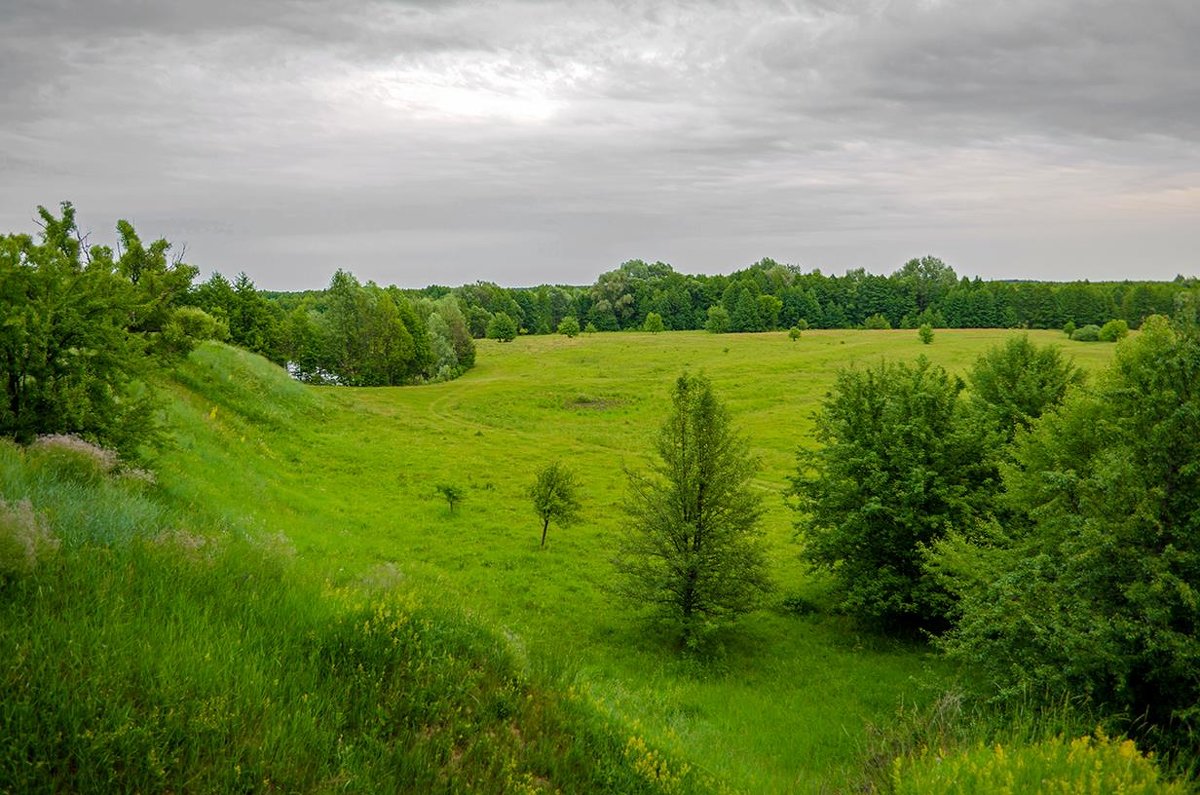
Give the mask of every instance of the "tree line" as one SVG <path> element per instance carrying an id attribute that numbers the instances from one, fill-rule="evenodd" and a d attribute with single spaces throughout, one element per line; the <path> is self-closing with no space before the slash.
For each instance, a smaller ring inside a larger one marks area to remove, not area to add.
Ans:
<path id="1" fill-rule="evenodd" d="M 528 288 L 507 288 L 484 282 L 452 288 L 432 286 L 417 292 L 431 297 L 458 296 L 474 337 L 486 337 L 491 319 L 501 313 L 514 320 L 522 333 L 541 334 L 558 332 L 563 322 L 591 331 L 641 330 L 650 322 L 668 330 L 708 330 L 716 332 L 755 332 L 796 327 L 829 328 L 917 328 L 925 323 L 934 328 L 1012 327 L 1049 328 L 1100 326 L 1113 319 L 1123 320 L 1135 330 L 1148 315 L 1171 313 L 1176 295 L 1196 285 L 1196 280 L 1177 277 L 1173 282 L 1066 282 L 985 281 L 958 277 L 952 268 L 933 256 L 910 260 L 888 277 L 853 268 L 841 276 L 826 275 L 767 259 L 727 275 L 686 275 L 661 262 L 629 261 L 604 274 L 591 286 L 544 285 Z"/>

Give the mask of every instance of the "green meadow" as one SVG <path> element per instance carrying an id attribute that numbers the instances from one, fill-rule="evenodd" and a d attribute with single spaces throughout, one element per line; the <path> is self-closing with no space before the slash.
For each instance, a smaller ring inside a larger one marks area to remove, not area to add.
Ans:
<path id="1" fill-rule="evenodd" d="M 812 418 L 839 368 L 924 355 L 953 372 L 964 373 L 980 353 L 1015 332 L 1000 330 L 937 330 L 933 345 L 922 345 L 915 331 L 807 331 L 795 343 L 784 333 L 723 335 L 689 332 L 520 337 L 510 344 L 479 340 L 477 366 L 458 380 L 425 386 L 363 389 L 302 386 L 259 357 L 213 343 L 196 350 L 171 382 L 171 446 L 154 465 L 167 500 L 185 514 L 191 509 L 221 525 L 286 535 L 295 551 L 298 576 L 320 589 L 388 588 L 438 607 L 464 613 L 503 639 L 520 667 L 561 681 L 564 687 L 594 704 L 630 737 L 642 738 L 674 761 L 737 791 L 815 791 L 852 778 L 868 724 L 885 724 L 901 705 L 929 703 L 950 686 L 953 673 L 922 644 L 880 639 L 821 608 L 824 583 L 800 564 L 786 494 L 797 448 L 811 445 Z M 715 649 L 702 659 L 688 657 L 648 630 L 634 611 L 611 593 L 613 543 L 623 523 L 624 470 L 645 467 L 673 380 L 685 370 L 707 374 L 761 463 L 759 478 L 776 590 L 771 603 L 718 637 Z M 567 528 L 552 525 L 546 549 L 539 549 L 540 526 L 524 494 L 538 468 L 557 459 L 572 466 L 584 484 L 582 521 Z M 1060 344 L 1086 371 L 1108 362 L 1114 346 L 1069 342 L 1058 332 L 1032 332 L 1034 342 Z M 466 496 L 452 513 L 436 490 L 439 483 L 462 486 Z"/>

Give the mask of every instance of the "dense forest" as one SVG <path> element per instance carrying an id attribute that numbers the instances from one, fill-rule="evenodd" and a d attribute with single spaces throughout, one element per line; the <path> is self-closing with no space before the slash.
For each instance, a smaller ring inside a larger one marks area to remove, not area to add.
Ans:
<path id="1" fill-rule="evenodd" d="M 227 319 L 231 341 L 281 362 L 292 361 L 301 377 L 319 381 L 322 373 L 342 372 L 346 383 L 403 383 L 350 372 L 338 363 L 354 357 L 353 350 L 331 351 L 320 329 L 340 328 L 342 340 L 370 333 L 371 324 L 402 323 L 419 342 L 429 321 L 439 337 L 453 344 L 429 351 L 421 344 L 392 353 L 407 363 L 398 370 L 413 379 L 421 374 L 449 376 L 470 365 L 465 337 L 511 339 L 514 335 L 629 330 L 708 330 L 714 332 L 757 332 L 791 328 L 1036 328 L 1085 328 L 1120 319 L 1136 330 L 1149 315 L 1172 313 L 1176 295 L 1195 286 L 1196 279 L 1179 276 L 1171 282 L 1065 282 L 986 281 L 958 277 L 953 269 L 934 256 L 910 260 L 888 277 L 856 269 L 835 277 L 766 259 L 728 275 L 686 275 L 661 262 L 630 261 L 600 276 L 592 286 L 544 285 L 519 289 L 483 282 L 457 287 L 430 286 L 417 291 L 362 285 L 340 270 L 326 290 L 291 293 L 260 291 L 242 274 L 232 285 L 219 273 L 196 287 L 189 300 L 210 313 Z M 350 332 L 344 320 L 351 304 L 350 291 L 357 293 L 361 316 L 376 318 Z M 397 319 L 376 319 L 384 295 L 399 307 Z"/>

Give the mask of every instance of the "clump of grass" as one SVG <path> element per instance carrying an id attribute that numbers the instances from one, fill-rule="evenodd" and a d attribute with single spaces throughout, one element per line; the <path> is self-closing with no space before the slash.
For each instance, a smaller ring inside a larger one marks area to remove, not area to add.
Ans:
<path id="1" fill-rule="evenodd" d="M 34 511 L 31 501 L 24 499 L 11 504 L 0 497 L 0 586 L 6 581 L 31 573 L 39 564 L 58 551 L 61 542 L 51 533 L 46 517 Z"/>
<path id="2" fill-rule="evenodd" d="M 51 470 L 57 478 L 87 483 L 98 483 L 118 468 L 120 462 L 116 452 L 91 443 L 79 437 L 71 435 L 55 434 L 39 436 L 30 446 L 28 453 L 30 464 L 36 470 Z"/>

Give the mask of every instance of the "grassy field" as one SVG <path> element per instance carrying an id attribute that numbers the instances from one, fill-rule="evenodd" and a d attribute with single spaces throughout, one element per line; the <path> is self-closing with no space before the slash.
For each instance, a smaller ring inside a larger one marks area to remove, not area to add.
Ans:
<path id="1" fill-rule="evenodd" d="M 823 584 L 801 566 L 784 495 L 797 447 L 810 444 L 811 417 L 840 367 L 924 354 L 955 372 L 964 372 L 978 355 L 1012 331 L 939 331 L 932 346 L 921 345 L 914 331 L 809 331 L 796 343 L 783 334 L 721 335 L 685 333 L 523 337 L 510 344 L 482 341 L 476 368 L 458 381 L 415 388 L 311 389 L 289 381 L 257 358 L 217 346 L 200 349 L 182 370 L 173 415 L 179 444 L 158 463 L 162 484 L 180 504 L 225 516 L 230 524 L 282 531 L 290 537 L 309 576 L 340 586 L 362 581 L 410 588 L 480 618 L 508 637 L 518 660 L 572 678 L 576 688 L 639 735 L 738 790 L 814 791 L 852 765 L 866 722 L 886 720 L 900 702 L 927 701 L 946 685 L 949 673 L 923 647 L 877 640 L 822 612 L 801 617 L 778 607 L 757 612 L 721 639 L 723 648 L 709 661 L 688 660 L 653 635 L 607 590 L 627 468 L 644 467 L 673 381 L 684 369 L 709 375 L 763 465 L 756 484 L 763 491 L 778 602 L 795 595 L 820 602 Z M 539 526 L 523 494 L 537 467 L 556 459 L 571 464 L 585 485 L 583 521 L 570 528 L 551 527 L 548 549 L 539 550 Z M 1108 361 L 1113 346 L 1067 342 L 1059 332 L 1031 332 L 1034 341 L 1059 343 L 1087 370 Z M 436 490 L 440 482 L 465 486 L 467 496 L 452 515 Z"/>

